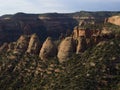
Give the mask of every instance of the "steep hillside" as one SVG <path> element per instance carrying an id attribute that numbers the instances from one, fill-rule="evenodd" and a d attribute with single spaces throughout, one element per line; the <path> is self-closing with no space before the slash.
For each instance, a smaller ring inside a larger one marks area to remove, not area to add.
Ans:
<path id="1" fill-rule="evenodd" d="M 66 68 L 65 72 L 58 76 L 54 81 L 54 78 L 51 82 L 50 87 L 48 84 L 48 88 L 52 90 L 72 90 L 119 90 L 120 88 L 120 41 L 118 40 L 109 40 L 111 41 L 101 42 L 95 47 L 86 51 L 82 56 L 73 56 L 69 62 L 64 63 L 64 65 Z"/>
<path id="2" fill-rule="evenodd" d="M 35 55 L 31 55 L 27 54 L 20 56 L 20 55 L 15 58 L 11 60 L 10 60 L 9 56 L 13 55 L 12 52 L 6 53 L 1 53 L 0 58 L 0 84 L 0 88 L 5 90 L 12 89 L 27 89 L 31 90 L 35 89 L 50 90 L 96 90 L 119 90 L 120 88 L 120 41 L 116 39 L 112 39 L 114 40 L 104 41 L 99 43 L 99 44 L 92 48 L 86 51 L 81 55 L 73 55 L 70 60 L 65 62 L 61 64 L 58 62 L 57 58 L 52 58 L 47 61 L 42 61 L 44 60 L 39 59 L 39 57 Z"/>

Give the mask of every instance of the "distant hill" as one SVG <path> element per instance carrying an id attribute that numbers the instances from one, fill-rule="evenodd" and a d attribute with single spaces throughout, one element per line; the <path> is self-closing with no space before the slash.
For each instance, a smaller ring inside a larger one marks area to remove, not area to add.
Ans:
<path id="1" fill-rule="evenodd" d="M 68 30 L 72 32 L 73 28 L 77 25 L 78 25 L 83 21 L 93 23 L 97 23 L 99 24 L 104 23 L 105 18 L 107 18 L 111 16 L 120 14 L 120 12 L 104 11 L 93 12 L 85 11 L 80 11 L 82 12 L 68 13 L 55 13 L 37 14 L 28 14 L 20 12 L 13 15 L 4 15 L 0 17 L 0 43 L 13 41 L 17 40 L 20 35 L 23 34 L 31 34 L 35 33 L 43 40 L 47 37 L 45 36 L 50 36 L 54 38 L 54 39 L 58 39 L 59 38 L 61 34 L 63 34 L 65 35 L 67 31 Z"/>

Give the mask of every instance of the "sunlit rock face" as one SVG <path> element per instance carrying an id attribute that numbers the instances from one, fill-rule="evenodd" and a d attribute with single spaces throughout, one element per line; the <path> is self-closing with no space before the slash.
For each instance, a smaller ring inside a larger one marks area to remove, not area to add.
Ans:
<path id="1" fill-rule="evenodd" d="M 59 60 L 60 64 L 61 63 L 69 59 L 75 51 L 75 42 L 73 38 L 71 37 L 67 37 L 60 43 L 59 50 L 57 56 Z"/>
<path id="2" fill-rule="evenodd" d="M 42 60 L 46 60 L 52 57 L 55 57 L 57 53 L 57 49 L 56 46 L 52 40 L 52 38 L 50 37 L 48 37 L 43 44 L 41 48 L 39 56 Z"/>
<path id="3" fill-rule="evenodd" d="M 31 35 L 29 43 L 28 48 L 26 52 L 32 54 L 39 54 L 39 52 L 41 45 L 40 47 L 40 42 L 39 38 L 36 34 L 32 34 L 34 35 Z"/>
<path id="4" fill-rule="evenodd" d="M 120 16 L 113 16 L 108 18 L 108 22 L 113 24 L 118 25 L 120 26 Z"/>
<path id="5" fill-rule="evenodd" d="M 19 39 L 18 39 L 14 48 L 14 53 L 18 54 L 22 54 L 25 53 L 28 47 L 29 39 L 29 37 L 24 35 L 21 35 Z"/>
<path id="6" fill-rule="evenodd" d="M 75 26 L 73 32 L 73 38 L 75 38 L 76 40 L 76 38 L 84 36 L 85 37 L 86 36 L 85 31 L 85 29 L 78 26 Z"/>
<path id="7" fill-rule="evenodd" d="M 77 37 L 82 37 L 91 38 L 91 37 L 96 35 L 100 35 L 101 31 L 102 30 L 94 30 L 90 28 L 84 28 L 81 26 L 75 26 L 74 31 L 73 29 L 72 37 L 75 39 L 79 38 Z"/>

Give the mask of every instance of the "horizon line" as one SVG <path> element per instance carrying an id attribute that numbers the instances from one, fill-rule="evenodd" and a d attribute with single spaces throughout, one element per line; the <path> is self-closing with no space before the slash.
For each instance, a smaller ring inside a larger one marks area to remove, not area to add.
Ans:
<path id="1" fill-rule="evenodd" d="M 79 10 L 81 11 L 77 11 L 65 12 L 53 12 L 55 11 L 51 12 L 53 11 L 49 12 L 40 12 L 42 13 L 36 12 L 23 12 L 19 11 L 15 13 L 11 13 L 1 14 L 0 16 L 9 15 L 14 15 L 18 13 L 31 14 L 51 14 L 55 13 L 60 14 L 69 14 L 73 13 L 86 12 L 94 12 L 92 13 L 97 12 L 120 12 L 120 9 L 119 11 L 117 10 L 112 11 L 114 10 Z"/>

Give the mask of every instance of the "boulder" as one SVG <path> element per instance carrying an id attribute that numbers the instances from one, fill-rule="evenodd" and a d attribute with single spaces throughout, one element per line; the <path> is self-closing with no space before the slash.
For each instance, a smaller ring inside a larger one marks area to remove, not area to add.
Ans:
<path id="1" fill-rule="evenodd" d="M 86 38 L 84 37 L 78 37 L 77 42 L 78 42 L 76 50 L 76 54 L 79 54 L 83 52 L 87 49 L 87 45 Z"/>
<path id="2" fill-rule="evenodd" d="M 75 42 L 73 38 L 71 37 L 66 37 L 60 44 L 57 56 L 59 60 L 60 64 L 61 63 L 69 59 L 75 51 Z"/>
<path id="3" fill-rule="evenodd" d="M 52 40 L 52 38 L 50 37 L 48 37 L 45 42 L 44 42 L 40 51 L 39 57 L 43 60 L 47 60 L 48 58 L 56 56 L 57 52 L 57 50 L 56 46 Z"/>
<path id="4" fill-rule="evenodd" d="M 32 54 L 39 54 L 40 46 L 40 42 L 39 37 L 35 34 L 33 34 L 30 39 L 27 51 L 25 52 Z"/>

